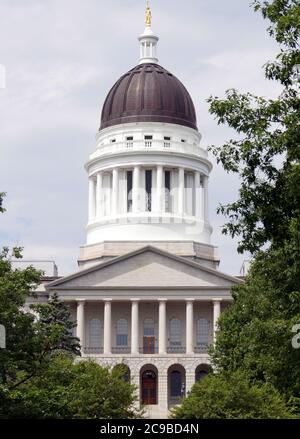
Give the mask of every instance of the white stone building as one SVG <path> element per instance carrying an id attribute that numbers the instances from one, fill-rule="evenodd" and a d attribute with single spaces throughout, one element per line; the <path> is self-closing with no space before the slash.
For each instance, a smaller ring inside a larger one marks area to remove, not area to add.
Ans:
<path id="1" fill-rule="evenodd" d="M 208 217 L 208 181 L 212 167 L 198 131 L 194 106 L 188 91 L 177 78 L 159 65 L 156 53 L 158 38 L 151 30 L 151 15 L 147 8 L 146 29 L 140 37 L 140 61 L 138 66 L 123 75 L 110 91 L 104 105 L 95 151 L 86 164 L 89 182 L 89 219 L 87 229 L 87 243 L 80 249 L 79 272 L 50 283 L 40 293 L 40 300 L 45 300 L 55 292 L 70 306 L 73 319 L 77 321 L 77 334 L 81 341 L 83 357 L 95 359 L 99 364 L 115 366 L 122 363 L 128 365 L 128 376 L 137 385 L 140 403 L 146 406 L 150 417 L 167 417 L 168 409 L 181 401 L 193 384 L 209 370 L 208 346 L 214 341 L 217 319 L 231 301 L 230 287 L 241 281 L 218 271 L 219 261 L 216 248 L 211 244 L 212 229 Z"/>

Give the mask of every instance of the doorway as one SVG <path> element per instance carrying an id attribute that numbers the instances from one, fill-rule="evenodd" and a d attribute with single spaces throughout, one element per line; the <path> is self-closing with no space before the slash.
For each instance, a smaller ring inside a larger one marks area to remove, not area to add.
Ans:
<path id="1" fill-rule="evenodd" d="M 156 405 L 157 403 L 157 373 L 151 366 L 143 369 L 141 373 L 141 387 L 142 405 Z"/>

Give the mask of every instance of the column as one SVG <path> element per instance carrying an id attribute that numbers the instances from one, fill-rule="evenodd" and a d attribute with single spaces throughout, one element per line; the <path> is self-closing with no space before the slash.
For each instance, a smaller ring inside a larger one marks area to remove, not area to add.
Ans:
<path id="1" fill-rule="evenodd" d="M 112 216 L 116 216 L 118 213 L 118 203 L 119 183 L 119 171 L 116 167 L 114 170 L 113 168 L 113 172 L 112 191 Z"/>
<path id="2" fill-rule="evenodd" d="M 196 213 L 196 217 L 198 221 L 201 220 L 202 216 L 202 193 L 201 180 L 201 176 L 200 172 L 196 171 L 195 174 L 195 196 L 196 210 L 195 208 Z"/>
<path id="3" fill-rule="evenodd" d="M 139 166 L 135 166 L 133 172 L 133 192 L 132 190 L 133 198 L 133 213 L 138 213 L 140 210 L 139 205 L 140 185 L 140 168 Z"/>
<path id="4" fill-rule="evenodd" d="M 96 199 L 95 186 L 95 182 L 94 178 L 91 177 L 89 180 L 89 222 L 90 222 L 94 221 L 96 213 Z"/>
<path id="5" fill-rule="evenodd" d="M 156 202 L 157 210 L 160 214 L 161 213 L 164 211 L 163 200 L 164 200 L 163 193 L 164 184 L 163 183 L 163 166 L 159 165 L 158 167 L 157 165 L 157 183 L 156 194 L 157 198 Z"/>
<path id="6" fill-rule="evenodd" d="M 104 209 L 103 202 L 104 202 L 103 195 L 103 173 L 101 172 L 100 171 L 97 175 L 97 195 L 96 197 L 97 201 L 96 205 L 97 213 L 97 218 L 101 218 L 102 217 L 104 213 Z"/>
<path id="7" fill-rule="evenodd" d="M 166 337 L 166 320 L 167 322 L 166 313 L 166 299 L 160 299 L 159 302 L 159 354 L 167 354 Z"/>
<path id="8" fill-rule="evenodd" d="M 189 298 L 186 302 L 186 353 L 187 355 L 195 353 L 194 352 L 194 314 L 193 310 L 194 306 L 194 300 Z"/>
<path id="9" fill-rule="evenodd" d="M 135 300 L 132 300 L 131 323 L 131 353 L 134 354 L 138 354 L 139 352 L 139 302 L 137 299 L 133 299 Z"/>
<path id="10" fill-rule="evenodd" d="M 208 222 L 208 207 L 209 209 L 208 202 L 208 178 L 207 176 L 203 176 L 203 218 L 205 222 Z"/>
<path id="11" fill-rule="evenodd" d="M 218 321 L 221 314 L 221 303 L 222 299 L 213 299 L 213 313 L 214 331 L 214 343 L 216 340 L 216 334 L 218 327 Z"/>
<path id="12" fill-rule="evenodd" d="M 84 316 L 85 302 L 84 300 L 77 300 L 77 319 L 76 336 L 79 338 L 81 347 L 81 351 L 82 355 L 84 353 L 85 343 L 85 320 Z"/>
<path id="13" fill-rule="evenodd" d="M 104 305 L 104 354 L 110 355 L 111 353 L 111 325 L 111 299 L 106 299 Z"/>
<path id="14" fill-rule="evenodd" d="M 185 181 L 184 177 L 185 171 L 184 173 L 184 168 L 179 168 L 178 188 L 178 214 L 182 216 L 184 213 L 184 197 Z"/>

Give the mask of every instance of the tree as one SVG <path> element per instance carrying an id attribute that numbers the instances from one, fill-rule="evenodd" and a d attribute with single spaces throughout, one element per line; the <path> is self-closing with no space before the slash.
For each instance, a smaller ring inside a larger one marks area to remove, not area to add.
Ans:
<path id="1" fill-rule="evenodd" d="M 135 407 L 135 387 L 124 380 L 120 369 L 111 371 L 107 368 L 101 367 L 92 361 L 83 360 L 74 363 L 73 358 L 64 354 L 56 353 L 50 362 L 45 366 L 44 370 L 10 394 L 11 401 L 10 412 L 5 416 L 15 418 L 36 418 L 43 419 L 47 418 L 64 419 L 131 419 L 139 417 L 140 413 Z"/>
<path id="2" fill-rule="evenodd" d="M 58 301 L 57 296 L 50 300 L 48 304 L 39 305 L 33 308 L 40 313 L 40 320 L 36 319 L 34 315 L 26 310 L 26 302 L 29 298 L 36 297 L 36 290 L 41 281 L 42 272 L 28 266 L 25 270 L 13 269 L 11 259 L 22 259 L 22 248 L 14 248 L 11 252 L 8 247 L 4 247 L 0 253 L 0 324 L 6 328 L 6 349 L 0 349 L 0 412 L 4 413 L 9 407 L 10 393 L 42 370 L 47 362 L 51 361 L 51 354 L 57 350 L 69 351 L 78 356 L 79 348 L 78 340 L 71 336 L 70 331 L 75 325 L 68 321 L 69 317 L 68 309 Z M 1 206 L 4 194 L 0 193 L 0 200 Z"/>
<path id="3" fill-rule="evenodd" d="M 19 370 L 23 370 L 30 374 L 36 367 L 37 362 L 41 352 L 41 347 L 36 336 L 34 322 L 34 316 L 24 311 L 24 306 L 27 298 L 34 296 L 34 291 L 40 282 L 41 276 L 41 272 L 37 271 L 33 267 L 29 267 L 24 270 L 13 270 L 11 262 L 11 258 L 21 258 L 21 249 L 16 248 L 10 253 L 8 248 L 5 247 L 0 254 L 0 322 L 6 329 L 6 349 L 0 349 L 0 383 L 4 384 L 8 384 L 14 381 L 16 374 Z"/>
<path id="4" fill-rule="evenodd" d="M 257 255 L 244 284 L 235 286 L 232 291 L 234 302 L 221 316 L 219 320 L 219 329 L 216 344 L 212 354 L 213 361 L 217 369 L 228 372 L 242 370 L 251 382 L 267 382 L 272 384 L 287 398 L 300 398 L 300 349 L 296 349 L 292 346 L 293 326 L 300 323 L 300 220 L 291 223 L 289 234 L 293 239 L 284 242 L 281 249 L 270 249 Z"/>
<path id="5" fill-rule="evenodd" d="M 2 213 L 6 210 L 3 208 L 3 200 L 5 196 L 5 193 L 3 192 L 1 193 L 0 191 L 0 213 Z"/>
<path id="6" fill-rule="evenodd" d="M 272 386 L 265 384 L 261 386 L 251 385 L 249 383 L 241 373 L 233 373 L 217 375 L 211 374 L 199 381 L 194 385 L 190 394 L 183 402 L 181 406 L 173 410 L 172 417 L 176 419 L 283 419 L 287 419 L 295 417 L 291 408 L 288 407 L 280 395 Z"/>
<path id="7" fill-rule="evenodd" d="M 55 293 L 48 301 L 46 304 L 31 305 L 31 309 L 38 314 L 38 320 L 35 325 L 38 333 L 40 334 L 44 342 L 47 340 L 46 346 L 48 352 L 54 351 L 58 349 L 67 352 L 69 352 L 77 356 L 81 355 L 79 339 L 73 335 L 73 331 L 77 324 L 71 321 L 69 309 L 64 303 L 60 301 L 58 295 Z"/>
<path id="8" fill-rule="evenodd" d="M 209 97 L 210 111 L 216 118 L 219 124 L 226 124 L 237 132 L 238 139 L 231 139 L 223 145 L 209 147 L 227 172 L 238 174 L 241 180 L 241 186 L 238 200 L 228 205 L 220 206 L 219 211 L 229 219 L 223 229 L 223 233 L 241 237 L 238 248 L 240 252 L 248 251 L 254 253 L 269 243 L 280 246 L 281 241 L 287 238 L 290 231 L 290 223 L 294 217 L 300 217 L 300 167 L 299 163 L 300 153 L 300 109 L 299 94 L 300 66 L 299 38 L 300 34 L 300 6 L 298 0 L 284 0 L 262 1 L 255 0 L 254 5 L 255 9 L 262 12 L 263 16 L 271 22 L 269 32 L 281 46 L 281 50 L 275 62 L 268 63 L 265 67 L 266 78 L 280 83 L 283 91 L 277 99 L 269 99 L 255 96 L 250 93 L 240 94 L 235 90 L 227 90 L 225 99 Z"/>

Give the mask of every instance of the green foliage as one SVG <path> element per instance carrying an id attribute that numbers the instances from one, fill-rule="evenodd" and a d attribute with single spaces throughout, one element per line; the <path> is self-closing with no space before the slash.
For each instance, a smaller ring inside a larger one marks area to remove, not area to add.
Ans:
<path id="1" fill-rule="evenodd" d="M 270 242 L 278 246 L 289 231 L 289 223 L 295 216 L 299 216 L 300 196 L 300 168 L 299 164 L 300 154 L 300 122 L 299 79 L 295 78 L 295 72 L 300 63 L 299 41 L 300 29 L 300 6 L 297 0 L 276 0 L 268 2 L 254 1 L 255 9 L 261 11 L 264 17 L 271 21 L 270 33 L 283 46 L 275 62 L 265 65 L 266 78 L 277 81 L 282 85 L 282 92 L 277 99 L 269 99 L 255 96 L 250 93 L 240 94 L 235 90 L 227 90 L 225 99 L 209 97 L 210 111 L 220 124 L 226 124 L 237 132 L 237 138 L 230 140 L 223 145 L 209 147 L 227 172 L 238 174 L 241 180 L 240 198 L 231 204 L 220 206 L 218 211 L 226 216 L 229 220 L 223 229 L 223 233 L 241 237 L 238 248 L 240 252 L 248 251 L 254 253 Z"/>
<path id="2" fill-rule="evenodd" d="M 46 304 L 31 305 L 32 314 L 25 310 L 26 300 L 37 297 L 35 292 L 41 281 L 42 273 L 29 266 L 24 270 L 12 269 L 11 258 L 22 258 L 22 248 L 14 248 L 11 254 L 6 246 L 0 254 L 0 323 L 6 327 L 6 349 L 0 349 L 0 419 L 15 418 L 81 418 L 102 419 L 134 418 L 141 415 L 135 408 L 135 387 L 124 380 L 125 370 L 121 367 L 116 368 L 112 372 L 90 361 L 74 361 L 75 356 L 80 355 L 79 340 L 71 334 L 76 324 L 70 321 L 69 308 L 60 301 L 57 295 L 53 295 Z"/>
<path id="3" fill-rule="evenodd" d="M 218 369 L 230 372 L 242 369 L 252 382 L 269 382 L 287 397 L 300 398 L 300 349 L 293 349 L 291 341 L 293 336 L 292 327 L 300 322 L 300 221 L 294 220 L 291 225 L 290 234 L 294 238 L 284 242 L 281 249 L 270 249 L 257 255 L 244 284 L 234 287 L 233 292 L 234 303 L 222 314 L 219 323 L 219 331 L 215 348 L 212 353 L 214 363 Z"/>
<path id="4" fill-rule="evenodd" d="M 5 209 L 3 207 L 3 200 L 5 196 L 5 193 L 1 192 L 3 193 L 0 192 L 0 213 L 4 213 L 5 211 Z"/>
<path id="5" fill-rule="evenodd" d="M 183 405 L 173 410 L 172 417 L 176 419 L 289 419 L 295 417 L 292 410 L 285 402 L 278 392 L 269 385 L 265 384 L 261 386 L 251 385 L 249 383 L 241 373 L 225 374 L 216 375 L 211 374 L 196 383 L 192 389 L 190 396 L 184 400 Z"/>
<path id="6" fill-rule="evenodd" d="M 37 418 L 41 419 L 50 418 L 61 419 L 65 418 L 72 419 L 131 419 L 141 416 L 134 406 L 135 400 L 135 387 L 122 379 L 121 369 L 111 371 L 107 368 L 102 368 L 94 362 L 85 360 L 74 363 L 73 358 L 60 354 L 53 357 L 52 361 L 48 363 L 40 373 L 22 385 L 16 390 L 10 394 L 10 412 L 3 417 L 18 418 Z"/>
<path id="7" fill-rule="evenodd" d="M 18 370 L 23 370 L 30 373 L 35 369 L 39 356 L 41 352 L 41 348 L 36 337 L 34 323 L 34 318 L 31 314 L 25 313 L 23 308 L 25 304 L 26 299 L 35 295 L 34 292 L 40 282 L 41 272 L 38 271 L 31 267 L 21 270 L 12 270 L 11 257 L 20 258 L 21 249 L 15 248 L 10 255 L 8 248 L 4 248 L 0 254 L 0 323 L 6 327 L 6 349 L 0 349 L 0 382 L 5 383 L 13 381 Z"/>
<path id="8" fill-rule="evenodd" d="M 46 304 L 31 305 L 31 309 L 38 314 L 39 318 L 35 325 L 37 332 L 43 340 L 44 344 L 48 346 L 48 353 L 57 349 L 72 353 L 73 354 L 79 356 L 81 355 L 80 348 L 79 339 L 73 336 L 72 333 L 77 324 L 70 320 L 70 313 L 68 308 L 64 303 L 60 301 L 58 295 L 55 293 Z"/>

